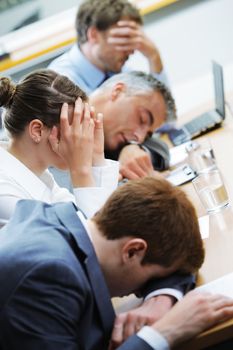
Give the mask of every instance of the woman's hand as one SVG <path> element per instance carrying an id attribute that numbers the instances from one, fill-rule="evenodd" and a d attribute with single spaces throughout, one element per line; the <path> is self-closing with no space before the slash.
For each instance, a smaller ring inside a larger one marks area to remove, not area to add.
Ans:
<path id="1" fill-rule="evenodd" d="M 94 186 L 94 180 L 92 174 L 92 163 L 94 143 L 94 133 L 95 123 L 92 117 L 89 105 L 82 102 L 81 98 L 78 98 L 75 103 L 73 114 L 70 123 L 68 114 L 69 110 L 68 104 L 64 103 L 61 110 L 60 119 L 60 129 L 56 125 L 52 128 L 49 140 L 53 151 L 59 155 L 66 163 L 70 171 L 72 182 L 74 187 L 85 187 Z"/>
<path id="2" fill-rule="evenodd" d="M 103 119 L 103 114 L 98 112 L 96 116 L 94 108 L 92 105 L 91 110 L 91 115 L 95 123 L 94 136 L 94 141 L 93 158 L 92 162 L 93 166 L 102 166 L 105 164 L 104 147 L 104 138 Z"/>

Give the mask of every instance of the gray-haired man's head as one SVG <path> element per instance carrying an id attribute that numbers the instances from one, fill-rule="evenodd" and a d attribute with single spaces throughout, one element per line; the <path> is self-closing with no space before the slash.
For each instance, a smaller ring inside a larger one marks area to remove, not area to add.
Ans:
<path id="1" fill-rule="evenodd" d="M 136 71 L 120 73 L 111 77 L 102 84 L 90 97 L 90 101 L 95 107 L 98 112 L 103 112 L 104 116 L 105 148 L 109 150 L 113 150 L 126 143 L 133 140 L 140 143 L 144 141 L 147 136 L 151 134 L 165 122 L 175 121 L 176 116 L 176 112 L 174 100 L 169 90 L 164 84 L 159 81 L 152 75 Z"/>

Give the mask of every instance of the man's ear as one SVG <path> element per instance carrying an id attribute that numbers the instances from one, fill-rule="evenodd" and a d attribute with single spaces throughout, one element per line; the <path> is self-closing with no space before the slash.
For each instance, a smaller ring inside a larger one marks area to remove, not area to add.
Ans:
<path id="1" fill-rule="evenodd" d="M 147 249 L 147 242 L 144 240 L 140 238 L 134 238 L 129 240 L 123 245 L 122 250 L 122 258 L 124 263 L 132 263 L 136 261 L 138 261 L 140 264 L 143 259 L 146 253 Z"/>
<path id="2" fill-rule="evenodd" d="M 120 82 L 118 83 L 116 83 L 112 88 L 111 93 L 111 97 L 112 101 L 116 100 L 120 95 L 126 91 L 126 87 L 124 83 Z"/>
<path id="3" fill-rule="evenodd" d="M 29 124 L 28 130 L 31 138 L 35 143 L 39 143 L 41 140 L 43 132 L 44 126 L 43 122 L 38 119 L 33 119 Z"/>
<path id="4" fill-rule="evenodd" d="M 93 43 L 98 43 L 99 41 L 99 34 L 100 34 L 98 30 L 95 26 L 92 26 L 88 28 L 87 32 L 87 36 L 88 42 L 95 44 Z"/>

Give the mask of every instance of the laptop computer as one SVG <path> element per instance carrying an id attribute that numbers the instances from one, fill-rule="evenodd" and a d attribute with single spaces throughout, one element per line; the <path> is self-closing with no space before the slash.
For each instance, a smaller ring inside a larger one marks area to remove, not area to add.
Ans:
<path id="1" fill-rule="evenodd" d="M 221 127 L 222 123 L 225 118 L 225 107 L 224 92 L 223 71 L 222 66 L 214 61 L 212 61 L 213 78 L 214 82 L 215 102 L 215 109 L 207 112 L 194 118 L 190 121 L 186 123 L 179 129 L 172 129 L 167 133 L 172 143 L 176 146 L 183 143 L 195 138 L 217 128 Z"/>

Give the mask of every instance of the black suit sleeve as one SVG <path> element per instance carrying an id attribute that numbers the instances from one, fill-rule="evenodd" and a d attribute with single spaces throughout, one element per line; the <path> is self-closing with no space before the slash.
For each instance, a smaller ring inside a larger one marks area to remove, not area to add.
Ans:
<path id="1" fill-rule="evenodd" d="M 187 292 L 195 287 L 195 276 L 190 274 L 184 275 L 175 273 L 165 278 L 155 279 L 150 280 L 140 291 L 141 292 L 137 295 L 145 298 L 148 294 L 156 290 L 164 288 L 170 288 L 175 289 L 180 291 L 184 294 L 188 293 Z"/>

